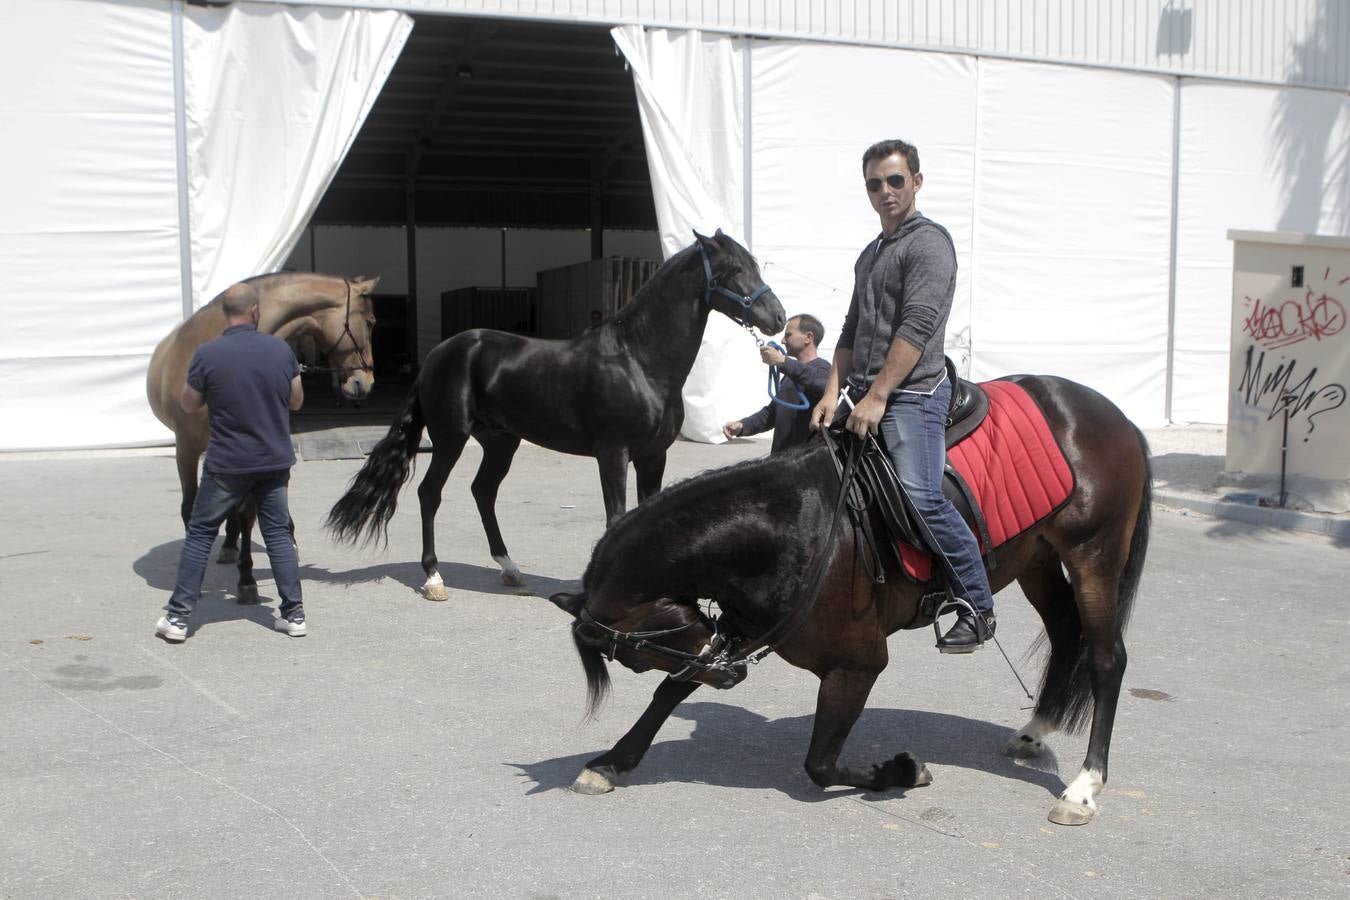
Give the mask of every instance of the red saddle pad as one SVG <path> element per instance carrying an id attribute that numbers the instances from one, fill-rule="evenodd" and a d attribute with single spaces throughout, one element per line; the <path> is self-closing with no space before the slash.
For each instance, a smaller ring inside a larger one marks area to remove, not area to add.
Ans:
<path id="1" fill-rule="evenodd" d="M 981 383 L 990 401 L 989 414 L 973 433 L 948 450 L 948 459 L 968 485 L 987 523 L 991 546 L 981 547 L 986 554 L 1034 526 L 1062 506 L 1074 488 L 1074 476 L 1037 403 L 1020 385 L 1002 380 Z M 932 574 L 932 555 L 902 543 L 898 544 L 907 572 L 919 582 L 927 582 Z"/>

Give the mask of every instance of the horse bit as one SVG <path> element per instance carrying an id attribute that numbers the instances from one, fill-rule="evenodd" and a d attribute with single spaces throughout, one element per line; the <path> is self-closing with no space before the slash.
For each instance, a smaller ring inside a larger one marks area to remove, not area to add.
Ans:
<path id="1" fill-rule="evenodd" d="M 748 664 L 756 664 L 794 634 L 812 610 L 832 558 L 835 539 L 861 453 L 861 441 L 847 444 L 846 461 L 841 467 L 837 460 L 837 446 L 827 430 L 821 431 L 836 461 L 840 484 L 829 528 L 812 576 L 794 600 L 787 614 L 753 641 L 746 642 L 742 637 L 728 634 L 721 628 L 720 616 L 710 616 L 699 610 L 699 618 L 683 625 L 661 630 L 622 632 L 599 623 L 584 606 L 572 628 L 585 639 L 604 642 L 606 657 L 612 662 L 619 647 L 647 652 L 683 663 L 683 668 L 667 675 L 667 679 L 676 682 L 688 681 L 700 674 L 711 675 L 719 680 L 704 682 L 715 688 L 729 690 L 748 675 Z M 710 626 L 714 634 L 697 655 L 656 643 L 656 639 L 683 632 L 697 624 Z"/>

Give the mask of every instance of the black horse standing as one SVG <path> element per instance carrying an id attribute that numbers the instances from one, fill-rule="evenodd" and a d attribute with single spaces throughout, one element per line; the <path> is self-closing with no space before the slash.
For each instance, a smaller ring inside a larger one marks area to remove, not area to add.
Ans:
<path id="1" fill-rule="evenodd" d="M 419 489 L 423 541 L 424 597 L 440 601 L 449 597 L 438 570 L 433 527 L 444 485 L 470 435 L 482 445 L 483 458 L 471 488 L 493 554 L 506 584 L 524 584 L 523 577 L 508 553 L 495 514 L 496 495 L 522 439 L 557 451 L 597 458 L 608 522 L 625 512 L 628 463 L 635 469 L 639 502 L 660 490 L 668 451 L 683 422 L 682 386 L 692 368 L 711 309 L 772 335 L 785 327 L 785 314 L 778 300 L 761 279 L 757 264 L 744 248 L 719 230 L 712 239 L 695 233 L 696 242 L 672 257 L 619 313 L 570 341 L 551 341 L 484 329 L 465 331 L 438 345 L 428 356 L 400 415 L 328 515 L 328 526 L 339 541 L 384 536 L 425 427 L 434 449 Z"/>
<path id="2" fill-rule="evenodd" d="M 697 476 L 669 489 L 615 523 L 597 543 L 579 594 L 556 594 L 552 601 L 575 617 L 573 636 L 587 676 L 592 710 L 609 687 L 605 656 L 635 670 L 659 669 L 673 674 L 661 682 L 646 712 L 614 748 L 589 762 L 573 787 L 581 793 L 605 793 L 638 764 L 669 714 L 702 683 L 732 687 L 746 671 L 736 654 L 717 660 L 726 633 L 768 641 L 787 662 L 815 673 L 821 680 L 806 769 L 814 783 L 878 790 L 927 784 L 932 780 L 924 764 L 903 752 L 880 764 L 858 767 L 840 764 L 839 756 L 877 678 L 888 662 L 887 635 L 917 624 L 924 587 L 905 580 L 889 559 L 884 583 L 873 581 L 852 528 L 840 527 L 837 541 L 827 540 L 840 509 L 839 477 L 826 444 L 815 440 L 797 451 Z M 1079 384 L 1055 377 L 1015 376 L 1038 403 L 1076 478 L 1067 502 L 1045 520 L 1000 547 L 989 580 L 996 591 L 1016 580 L 1044 622 L 1051 648 L 1033 718 L 1010 739 L 1003 752 L 1014 757 L 1036 757 L 1049 733 L 1092 725 L 1083 768 L 1052 809 L 1050 820 L 1063 825 L 1089 822 L 1107 775 L 1107 758 L 1126 659 L 1124 633 L 1145 558 L 1150 522 L 1151 476 L 1146 439 L 1107 398 Z M 698 608 L 698 598 L 715 598 L 723 614 L 716 624 Z M 796 630 L 778 628 L 804 613 Z M 813 606 L 798 603 L 818 586 Z"/>

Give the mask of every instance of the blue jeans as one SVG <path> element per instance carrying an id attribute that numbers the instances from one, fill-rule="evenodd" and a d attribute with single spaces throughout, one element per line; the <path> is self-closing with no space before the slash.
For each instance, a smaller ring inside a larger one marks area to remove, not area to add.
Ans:
<path id="1" fill-rule="evenodd" d="M 954 594 L 968 601 L 975 610 L 986 613 L 993 610 L 992 593 L 975 536 L 942 490 L 945 456 L 945 425 L 952 389 L 951 380 L 945 380 L 932 395 L 895 392 L 878 427 L 899 479 L 927 528 L 936 557 L 946 572 Z"/>
<path id="2" fill-rule="evenodd" d="M 280 611 L 283 617 L 303 604 L 297 555 L 288 530 L 289 516 L 287 491 L 290 469 L 242 474 L 224 474 L 204 472 L 194 503 L 179 563 L 175 585 L 166 608 L 170 615 L 186 618 L 190 616 L 200 598 L 201 588 L 210 551 L 222 523 L 245 496 L 252 496 L 256 503 L 258 524 L 266 546 L 274 580 L 281 598 Z"/>

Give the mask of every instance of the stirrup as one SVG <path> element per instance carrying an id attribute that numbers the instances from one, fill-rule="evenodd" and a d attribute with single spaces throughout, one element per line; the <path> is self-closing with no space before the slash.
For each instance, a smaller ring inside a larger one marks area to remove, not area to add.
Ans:
<path id="1" fill-rule="evenodd" d="M 963 612 L 973 616 L 979 615 L 967 600 L 955 596 L 949 593 L 946 600 L 939 603 L 932 622 L 935 636 L 935 645 L 941 648 L 942 630 L 940 624 L 940 617 L 946 613 L 955 611 L 960 616 Z M 976 633 L 978 637 L 979 630 L 977 625 Z"/>

